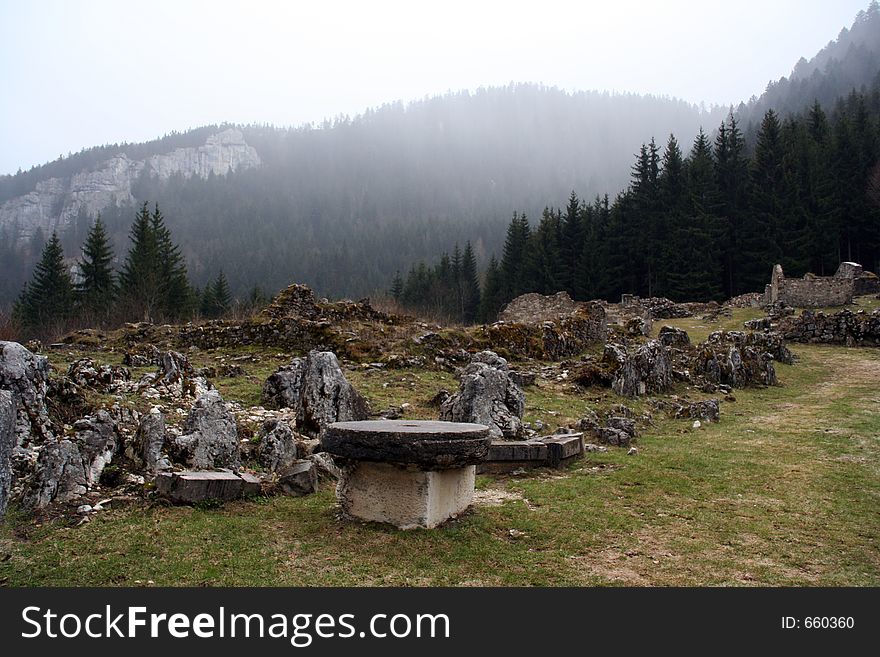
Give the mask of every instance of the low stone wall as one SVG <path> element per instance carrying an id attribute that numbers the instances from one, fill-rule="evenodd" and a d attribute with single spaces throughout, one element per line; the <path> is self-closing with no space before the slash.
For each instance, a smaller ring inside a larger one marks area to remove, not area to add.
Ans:
<path id="1" fill-rule="evenodd" d="M 880 310 L 876 310 L 869 314 L 863 311 L 855 312 L 844 310 L 830 315 L 820 312 L 805 311 L 799 316 L 787 317 L 780 322 L 778 330 L 786 340 L 805 343 L 816 343 L 839 344 L 850 346 L 880 346 Z"/>

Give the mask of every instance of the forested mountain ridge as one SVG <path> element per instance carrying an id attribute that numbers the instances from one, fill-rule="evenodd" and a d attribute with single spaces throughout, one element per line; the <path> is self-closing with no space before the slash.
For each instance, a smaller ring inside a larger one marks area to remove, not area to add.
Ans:
<path id="1" fill-rule="evenodd" d="M 822 50 L 809 60 L 803 57 L 797 62 L 789 76 L 770 82 L 761 97 L 754 97 L 737 108 L 736 115 L 750 141 L 754 139 L 764 115 L 769 108 L 784 117 L 802 112 L 816 101 L 828 109 L 833 109 L 836 102 L 854 90 L 859 91 L 875 86 L 880 78 L 880 4 L 874 0 L 867 9 L 859 12 L 850 28 L 843 27 L 836 39 L 829 42 Z"/>
<path id="2" fill-rule="evenodd" d="M 538 212 L 549 201 L 577 187 L 597 193 L 626 183 L 629 156 L 645 138 L 672 130 L 688 136 L 724 115 L 723 109 L 706 112 L 682 101 L 646 96 L 592 92 L 571 93 L 537 85 L 523 84 L 448 94 L 411 103 L 391 103 L 353 118 L 340 117 L 321 126 L 281 129 L 265 126 L 238 126 L 247 145 L 257 151 L 261 166 L 210 177 L 164 177 L 140 175 L 131 181 L 131 198 L 119 197 L 101 211 L 118 257 L 125 246 L 128 229 L 141 201 L 158 202 L 185 254 L 194 283 L 202 285 L 223 268 L 234 293 L 241 295 L 257 284 L 270 291 L 297 279 L 328 295 L 360 296 L 385 287 L 394 272 L 450 246 L 456 240 L 473 239 L 479 262 L 501 245 L 494 238 L 515 206 Z M 0 178 L 0 198 L 13 205 L 47 180 L 102 170 L 102 156 L 153 159 L 167 149 L 192 148 L 200 142 L 188 133 L 141 145 L 92 149 L 27 172 Z M 26 279 L 49 229 L 30 243 L 3 256 L 4 289 L 0 290 L 0 302 L 10 302 Z M 96 208 L 90 207 L 84 221 L 70 223 L 59 231 L 68 258 L 75 257 Z M 12 220 L 0 223 L 0 234 L 5 244 L 22 241 Z M 201 144 L 222 127 L 197 132 Z"/>

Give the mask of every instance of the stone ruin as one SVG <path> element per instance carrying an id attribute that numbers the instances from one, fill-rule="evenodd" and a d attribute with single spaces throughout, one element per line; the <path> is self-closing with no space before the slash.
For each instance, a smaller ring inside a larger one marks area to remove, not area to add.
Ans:
<path id="1" fill-rule="evenodd" d="M 536 293 L 528 293 L 515 298 L 502 309 L 498 317 L 499 321 L 530 324 L 556 320 L 574 315 L 578 310 L 586 305 L 582 302 L 577 302 L 571 299 L 567 292 L 562 291 L 552 295 L 543 295 Z"/>
<path id="2" fill-rule="evenodd" d="M 786 278 L 781 265 L 776 264 L 773 269 L 770 283 L 766 286 L 763 299 L 764 305 L 769 306 L 781 304 L 796 308 L 815 308 L 845 306 L 852 303 L 854 296 L 880 293 L 880 280 L 875 274 L 865 271 L 860 264 L 851 262 L 842 262 L 834 276 L 822 277 L 809 273 L 800 279 Z"/>

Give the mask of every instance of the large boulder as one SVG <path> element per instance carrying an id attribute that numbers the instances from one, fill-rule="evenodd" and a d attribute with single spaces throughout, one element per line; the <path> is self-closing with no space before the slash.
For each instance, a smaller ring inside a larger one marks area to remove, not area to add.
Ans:
<path id="1" fill-rule="evenodd" d="M 0 390 L 0 519 L 5 515 L 12 479 L 12 469 L 11 458 L 13 449 L 15 445 L 15 431 L 16 409 L 12 393 L 6 390 Z"/>
<path id="2" fill-rule="evenodd" d="M 217 390 L 211 390 L 199 397 L 193 406 L 184 424 L 184 434 L 173 439 L 170 448 L 172 459 L 196 470 L 209 470 L 213 468 L 238 468 L 240 463 L 240 447 L 235 418 Z"/>
<path id="3" fill-rule="evenodd" d="M 54 502 L 62 503 L 69 502 L 85 494 L 88 489 L 89 469 L 86 465 L 77 443 L 67 439 L 58 441 L 53 439 L 41 447 L 34 476 L 23 497 L 23 507 L 31 509 L 40 509 Z"/>
<path id="4" fill-rule="evenodd" d="M 737 388 L 759 385 L 776 385 L 777 378 L 773 361 L 792 362 L 793 356 L 777 333 L 745 333 L 736 331 L 726 332 L 719 331 L 710 334 L 706 341 L 698 345 L 691 360 L 690 368 L 694 375 L 701 377 L 709 383 L 726 385 Z"/>
<path id="5" fill-rule="evenodd" d="M 20 446 L 35 440 L 40 441 L 52 438 L 53 434 L 46 404 L 49 370 L 48 360 L 43 356 L 36 355 L 16 342 L 0 341 L 0 389 L 11 392 L 16 411 L 15 433 L 16 445 Z"/>
<path id="6" fill-rule="evenodd" d="M 685 330 L 665 325 L 660 328 L 658 339 L 665 347 L 684 349 L 688 348 L 691 344 L 690 338 Z"/>
<path id="7" fill-rule="evenodd" d="M 316 438 L 326 426 L 335 422 L 362 420 L 369 416 L 369 407 L 364 397 L 346 380 L 335 354 L 331 352 L 311 351 L 306 358 L 296 358 L 287 366 L 274 373 L 266 382 L 263 391 L 264 402 L 267 406 L 294 409 L 297 413 L 297 429 L 302 433 Z"/>
<path id="8" fill-rule="evenodd" d="M 492 437 L 510 440 L 518 440 L 523 438 L 525 433 L 522 421 L 525 403 L 525 394 L 510 377 L 507 361 L 493 352 L 487 351 L 475 355 L 470 363 L 461 374 L 459 391 L 442 403 L 440 410 L 440 419 L 446 421 L 480 424 L 488 426 Z"/>
<path id="9" fill-rule="evenodd" d="M 664 391 L 670 388 L 673 382 L 672 365 L 666 348 L 658 340 L 650 340 L 631 353 L 627 352 L 614 376 L 612 383 L 612 388 L 617 394 L 632 397 Z M 619 362 L 623 351 L 618 347 L 615 352 Z"/>

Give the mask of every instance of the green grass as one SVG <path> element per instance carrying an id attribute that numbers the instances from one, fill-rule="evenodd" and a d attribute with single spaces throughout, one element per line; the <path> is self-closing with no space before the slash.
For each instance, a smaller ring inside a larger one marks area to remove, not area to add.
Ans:
<path id="1" fill-rule="evenodd" d="M 880 391 L 880 350 L 795 345 L 800 360 L 793 366 L 777 365 L 781 387 L 736 391 L 737 401 L 722 404 L 722 423 L 694 430 L 688 422 L 661 419 L 639 442 L 639 455 L 629 456 L 621 448 L 593 454 L 562 471 L 541 470 L 518 476 L 478 477 L 480 494 L 500 501 L 496 506 L 478 505 L 463 517 L 437 530 L 401 532 L 387 527 L 339 520 L 330 483 L 314 496 L 298 499 L 282 497 L 230 504 L 218 509 L 136 506 L 102 512 L 78 528 L 62 520 L 40 525 L 12 513 L 0 532 L 0 581 L 17 585 L 315 585 L 880 585 Z M 427 402 L 439 388 L 455 386 L 451 374 L 410 370 L 358 370 L 349 377 L 378 407 L 412 403 L 412 417 L 436 417 Z M 595 389 L 579 393 L 565 383 L 543 381 L 527 390 L 527 419 L 576 417 L 584 407 L 616 400 Z M 737 310 L 729 328 L 756 313 Z M 669 322 L 696 330 L 699 319 Z M 258 366 L 277 365 L 265 359 Z"/>

